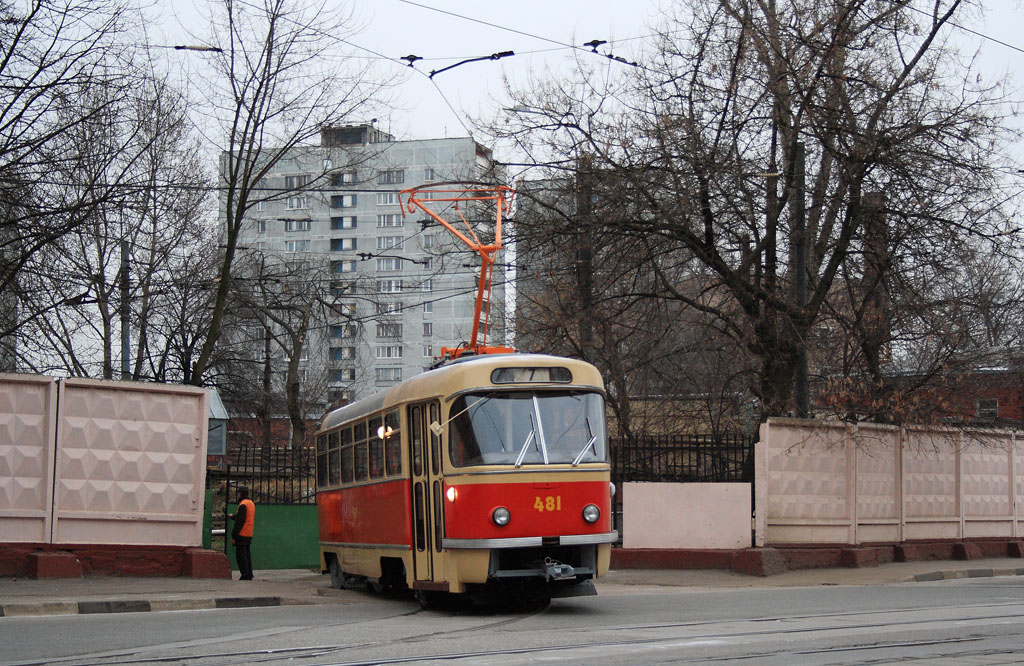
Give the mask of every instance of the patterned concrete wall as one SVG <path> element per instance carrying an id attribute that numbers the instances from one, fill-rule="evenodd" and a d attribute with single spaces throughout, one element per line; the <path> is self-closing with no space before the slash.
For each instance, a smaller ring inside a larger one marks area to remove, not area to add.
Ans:
<path id="1" fill-rule="evenodd" d="M 27 375 L 0 375 L 0 543 L 37 543 L 41 544 L 201 546 L 207 429 L 208 391 L 194 387 L 73 379 L 56 382 L 53 378 Z"/>
<path id="2" fill-rule="evenodd" d="M 60 383 L 54 502 L 53 544 L 124 544 L 201 546 L 202 500 L 204 494 L 208 401 L 206 390 L 192 387 L 71 379 Z"/>
<path id="3" fill-rule="evenodd" d="M 755 540 L 758 545 L 842 543 L 848 544 L 990 537 L 1017 537 L 1021 530 L 1016 514 L 1023 499 L 1019 474 L 1023 472 L 1021 446 L 1010 432 L 976 432 L 921 428 L 907 429 L 870 425 L 824 424 L 781 419 L 763 423 L 755 454 Z"/>
<path id="4" fill-rule="evenodd" d="M 628 548 L 736 549 L 751 547 L 751 524 L 750 520 L 751 488 L 749 483 L 650 483 L 628 482 L 623 485 L 623 547 Z"/>
<path id="5" fill-rule="evenodd" d="M 46 377 L 0 374 L 0 540 L 13 543 L 45 543 L 50 541 L 53 470 L 54 420 L 57 392 L 55 380 Z"/>

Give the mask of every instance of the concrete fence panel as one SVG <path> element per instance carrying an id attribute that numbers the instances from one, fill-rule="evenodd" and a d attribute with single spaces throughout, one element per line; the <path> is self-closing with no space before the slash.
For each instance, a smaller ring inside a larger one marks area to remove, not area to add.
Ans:
<path id="1" fill-rule="evenodd" d="M 853 544 L 973 538 L 1014 538 L 1020 535 L 1019 516 L 1024 496 L 1021 479 L 1024 469 L 1024 454 L 1013 433 L 998 431 L 973 431 L 944 428 L 901 428 L 868 424 L 825 423 L 771 418 L 762 428 L 755 455 L 756 527 L 755 542 L 759 545 L 810 544 Z"/>
<path id="2" fill-rule="evenodd" d="M 54 421 L 57 397 L 57 384 L 51 377 L 0 374 L 0 541 L 14 543 L 46 543 L 50 541 L 53 479 L 53 455 L 55 442 Z"/>
<path id="3" fill-rule="evenodd" d="M 208 399 L 206 390 L 194 387 L 73 379 L 61 381 L 59 395 L 53 537 L 54 544 L 95 544 L 200 546 L 204 494 Z"/>

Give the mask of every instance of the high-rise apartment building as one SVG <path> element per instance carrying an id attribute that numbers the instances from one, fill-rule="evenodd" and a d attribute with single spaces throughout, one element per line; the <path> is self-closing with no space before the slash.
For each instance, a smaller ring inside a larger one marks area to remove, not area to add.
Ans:
<path id="1" fill-rule="evenodd" d="M 459 246 L 447 231 L 420 213 L 401 214 L 399 191 L 413 187 L 453 181 L 496 182 L 492 153 L 469 137 L 400 141 L 368 124 L 323 128 L 320 146 L 294 148 L 259 185 L 262 200 L 249 213 L 238 245 L 291 264 L 309 266 L 309 288 L 318 287 L 329 297 L 328 320 L 311 322 L 300 376 L 312 385 L 319 376 L 324 387 L 323 400 L 332 404 L 363 398 L 429 368 L 444 346 L 453 347 L 468 339 L 472 329 L 477 280 L 475 256 Z M 500 271 L 496 271 L 491 299 L 492 325 L 490 339 L 500 344 L 503 335 L 504 291 Z"/>

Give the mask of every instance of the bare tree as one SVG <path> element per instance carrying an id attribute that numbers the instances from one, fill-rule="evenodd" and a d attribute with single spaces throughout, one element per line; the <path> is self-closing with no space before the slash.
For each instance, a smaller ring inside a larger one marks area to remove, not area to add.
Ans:
<path id="1" fill-rule="evenodd" d="M 270 420 L 273 414 L 285 412 L 290 424 L 290 447 L 297 457 L 308 442 L 307 421 L 311 413 L 320 412 L 326 407 L 329 373 L 326 352 L 327 331 L 322 324 L 335 300 L 330 291 L 328 260 L 315 258 L 295 259 L 247 251 L 237 266 L 232 296 L 232 311 L 226 327 L 223 351 L 231 354 L 232 360 L 217 365 L 226 369 L 236 381 L 238 372 L 249 380 L 224 382 L 227 395 L 235 405 L 249 405 L 264 425 L 264 446 L 270 446 Z"/>
<path id="2" fill-rule="evenodd" d="M 32 287 L 37 278 L 24 270 L 38 251 L 95 221 L 99 209 L 114 202 L 122 191 L 118 179 L 68 180 L 68 173 L 81 172 L 81 158 L 93 161 L 91 175 L 107 173 L 105 166 L 121 158 L 117 150 L 103 152 L 98 145 L 86 155 L 69 144 L 86 130 L 85 126 L 97 127 L 119 96 L 98 93 L 83 101 L 83 95 L 122 87 L 130 68 L 123 35 L 131 27 L 126 3 L 120 0 L 86 3 L 66 1 L 33 0 L 25 2 L 0 1 L 0 291 L 9 305 L 0 324 L 0 338 L 10 353 L 14 346 L 9 339 L 24 323 L 53 306 L 22 303 L 13 292 Z"/>
<path id="3" fill-rule="evenodd" d="M 962 19 L 970 7 L 960 0 L 918 6 L 858 0 L 786 3 L 721 0 L 711 3 L 690 3 L 666 23 L 656 52 L 645 58 L 632 83 L 602 86 L 599 78 L 552 82 L 528 91 L 512 91 L 516 108 L 528 108 L 495 131 L 517 141 L 537 162 L 572 168 L 567 152 L 586 152 L 599 168 L 617 175 L 624 214 L 611 222 L 616 233 L 650 242 L 659 249 L 645 265 L 660 277 L 656 297 L 687 305 L 752 358 L 762 416 L 807 408 L 794 392 L 811 338 L 828 313 L 846 308 L 838 300 L 845 284 L 900 284 L 899 303 L 923 315 L 936 290 L 927 285 L 954 284 L 958 266 L 993 251 L 1008 257 L 1014 231 L 1006 226 L 1005 197 L 999 196 L 1006 109 L 998 86 L 985 86 L 949 42 L 952 21 Z M 878 248 L 879 234 L 872 232 L 866 195 L 884 190 L 884 263 L 859 260 Z M 863 350 L 876 357 L 895 339 L 868 341 Z M 862 327 L 862 335 L 897 331 L 894 325 Z"/>
<path id="4" fill-rule="evenodd" d="M 355 66 L 355 60 L 340 58 L 337 52 L 343 38 L 352 32 L 351 17 L 323 3 L 298 8 L 284 0 L 259 0 L 250 4 L 228 0 L 210 0 L 212 14 L 210 44 L 221 51 L 210 56 L 214 72 L 206 88 L 217 125 L 223 137 L 220 178 L 224 249 L 209 330 L 191 373 L 190 382 L 202 384 L 220 337 L 230 296 L 232 269 L 238 249 L 238 239 L 249 210 L 259 201 L 269 197 L 259 182 L 298 149 L 320 134 L 321 127 L 340 124 L 357 113 L 368 111 L 379 86 L 372 81 L 366 66 Z M 278 191 L 273 196 L 285 196 L 290 192 Z"/>
<path id="5" fill-rule="evenodd" d="M 98 109 L 85 121 L 65 131 L 64 150 L 69 159 L 54 166 L 52 177 L 77 190 L 108 189 L 103 204 L 94 206 L 84 223 L 37 249 L 23 264 L 19 284 L 19 333 L 25 339 L 23 365 L 47 371 L 56 370 L 70 374 L 114 378 L 116 358 L 120 357 L 122 373 L 136 379 L 155 376 L 150 353 L 150 319 L 170 285 L 174 254 L 189 255 L 201 241 L 199 218 L 207 191 L 205 175 L 199 166 L 198 147 L 185 121 L 183 101 L 162 81 L 143 72 L 134 72 L 136 86 L 94 87 L 81 93 L 76 105 Z M 134 330 L 134 369 L 128 365 L 123 343 Z M 182 375 L 161 375 L 161 379 L 183 379 Z"/>

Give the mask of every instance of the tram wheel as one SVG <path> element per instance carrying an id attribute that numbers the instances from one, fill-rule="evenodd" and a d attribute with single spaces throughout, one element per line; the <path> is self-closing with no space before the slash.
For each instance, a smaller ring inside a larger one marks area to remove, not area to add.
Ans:
<path id="1" fill-rule="evenodd" d="M 439 602 L 439 595 L 435 592 L 420 590 L 415 590 L 414 597 L 423 610 L 437 609 Z"/>
<path id="2" fill-rule="evenodd" d="M 329 568 L 332 588 L 337 589 L 344 589 L 344 574 L 341 568 L 340 563 L 337 557 L 332 557 Z"/>

